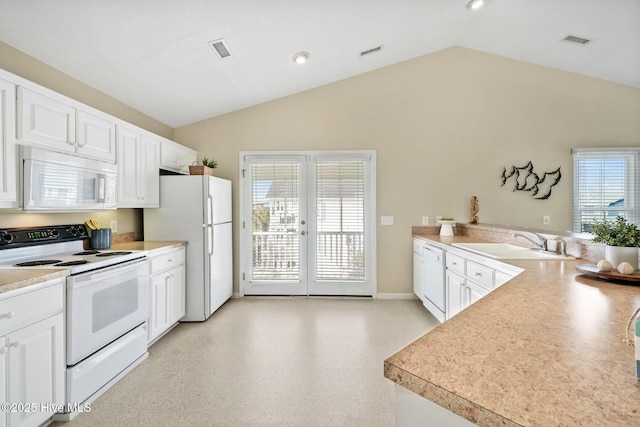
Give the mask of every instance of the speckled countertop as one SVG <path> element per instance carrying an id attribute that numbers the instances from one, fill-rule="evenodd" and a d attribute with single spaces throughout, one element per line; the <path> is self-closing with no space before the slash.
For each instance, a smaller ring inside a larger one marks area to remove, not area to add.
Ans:
<path id="1" fill-rule="evenodd" d="M 112 250 L 140 250 L 147 251 L 151 257 L 152 256 L 173 249 L 187 245 L 187 241 L 133 241 L 129 242 L 125 242 L 111 245 Z"/>
<path id="2" fill-rule="evenodd" d="M 640 305 L 640 286 L 620 284 L 594 279 L 581 274 L 574 267 L 586 261 L 579 259 L 568 261 L 508 261 L 525 271 L 462 312 L 420 338 L 386 360 L 384 366 L 385 377 L 451 411 L 481 426 L 619 426 L 640 425 L 640 381 L 636 380 L 634 350 L 623 342 L 626 324 L 633 311 Z M 442 237 L 428 235 L 428 240 L 443 243 L 482 241 L 468 236 Z"/>
<path id="3" fill-rule="evenodd" d="M 11 291 L 40 283 L 57 278 L 69 276 L 69 270 L 60 268 L 56 269 L 36 269 L 14 268 L 0 268 L 0 293 Z M 112 245 L 111 249 L 116 250 L 140 250 L 147 251 L 150 257 L 179 247 L 186 246 L 187 242 L 181 241 L 131 241 Z"/>
<path id="4" fill-rule="evenodd" d="M 69 271 L 65 269 L 36 269 L 14 268 L 2 268 L 0 271 L 0 294 L 51 280 L 58 278 L 69 276 Z"/>

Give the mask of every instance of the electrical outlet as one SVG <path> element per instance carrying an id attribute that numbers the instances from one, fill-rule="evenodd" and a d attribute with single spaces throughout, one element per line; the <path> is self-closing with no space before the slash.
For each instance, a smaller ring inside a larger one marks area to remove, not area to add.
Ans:
<path id="1" fill-rule="evenodd" d="M 110 228 L 113 234 L 117 232 L 117 220 L 111 220 L 110 223 Z"/>
<path id="2" fill-rule="evenodd" d="M 549 215 L 544 215 L 543 218 L 543 225 L 550 225 L 551 221 L 551 219 Z"/>
<path id="3" fill-rule="evenodd" d="M 427 216 L 423 216 L 422 219 L 422 225 L 425 226 L 429 225 L 429 217 Z"/>
<path id="4" fill-rule="evenodd" d="M 394 220 L 393 216 L 381 216 L 381 225 L 393 225 L 394 221 Z"/>

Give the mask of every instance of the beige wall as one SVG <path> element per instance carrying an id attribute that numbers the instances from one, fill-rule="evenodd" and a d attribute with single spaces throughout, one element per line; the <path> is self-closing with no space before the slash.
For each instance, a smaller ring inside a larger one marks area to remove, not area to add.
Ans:
<path id="1" fill-rule="evenodd" d="M 640 89 L 635 88 L 457 47 L 448 49 L 345 80 L 174 130 L 175 140 L 219 161 L 218 175 L 233 180 L 235 221 L 238 225 L 238 152 L 249 150 L 296 150 L 377 149 L 377 222 L 381 215 L 394 215 L 395 226 L 378 226 L 378 292 L 411 292 L 411 226 L 420 224 L 422 216 L 452 216 L 461 221 L 469 221 L 470 199 L 475 194 L 480 200 L 480 222 L 492 224 L 505 224 L 564 231 L 571 228 L 572 185 L 570 148 L 575 147 L 640 146 Z M 531 160 L 537 173 L 561 168 L 563 177 L 548 200 L 535 200 L 527 193 L 500 186 L 503 166 L 524 165 Z M 236 291 L 238 287 L 238 248 L 235 244 Z M 542 215 L 551 215 L 551 226 L 542 226 Z"/>
<path id="2" fill-rule="evenodd" d="M 173 137 L 173 129 L 108 96 L 12 47 L 0 42 L 0 68 L 95 108 L 155 133 L 170 139 Z M 26 226 L 81 223 L 91 217 L 100 219 L 102 224 L 108 227 L 110 220 L 114 219 L 118 221 L 118 233 L 133 232 L 142 239 L 141 214 L 139 210 L 131 209 L 120 209 L 116 211 L 94 213 L 64 214 L 14 214 L 0 213 L 0 228 Z"/>

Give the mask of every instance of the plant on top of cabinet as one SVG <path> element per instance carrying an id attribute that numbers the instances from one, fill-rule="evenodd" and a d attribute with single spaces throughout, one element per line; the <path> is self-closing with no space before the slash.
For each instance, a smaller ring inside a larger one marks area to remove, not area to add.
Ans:
<path id="1" fill-rule="evenodd" d="M 202 165 L 195 165 L 189 166 L 190 175 L 208 175 L 213 176 L 213 169 L 217 168 L 218 162 L 214 159 L 208 159 L 207 157 L 203 157 L 201 161 Z"/>

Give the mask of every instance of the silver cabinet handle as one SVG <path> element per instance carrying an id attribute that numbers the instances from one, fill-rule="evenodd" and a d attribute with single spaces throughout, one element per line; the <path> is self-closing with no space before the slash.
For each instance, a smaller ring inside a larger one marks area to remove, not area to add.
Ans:
<path id="1" fill-rule="evenodd" d="M 306 232 L 305 231 L 301 231 L 301 235 L 304 235 L 302 236 L 306 235 Z"/>

